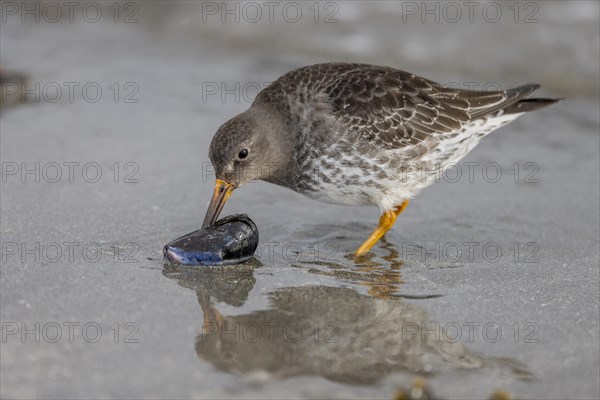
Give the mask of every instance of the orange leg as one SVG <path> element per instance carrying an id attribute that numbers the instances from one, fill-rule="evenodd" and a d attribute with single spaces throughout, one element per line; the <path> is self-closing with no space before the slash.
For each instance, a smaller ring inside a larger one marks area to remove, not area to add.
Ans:
<path id="1" fill-rule="evenodd" d="M 392 209 L 387 211 L 381 215 L 378 226 L 373 232 L 370 236 L 355 252 L 355 256 L 360 256 L 366 254 L 381 237 L 393 226 L 395 222 L 397 217 L 403 212 L 408 205 L 409 201 L 405 200 L 403 203 L 397 206 Z"/>

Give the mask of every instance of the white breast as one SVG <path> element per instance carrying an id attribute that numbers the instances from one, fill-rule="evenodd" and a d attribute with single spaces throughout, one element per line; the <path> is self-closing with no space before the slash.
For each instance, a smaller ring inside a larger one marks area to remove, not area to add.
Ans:
<path id="1" fill-rule="evenodd" d="M 369 170 L 370 163 L 360 156 L 336 151 L 335 145 L 323 153 L 319 159 L 312 160 L 315 181 L 311 191 L 303 194 L 314 199 L 330 203 L 348 205 L 377 205 L 383 212 L 413 197 L 432 183 L 446 165 L 458 162 L 476 146 L 482 138 L 519 117 L 522 113 L 505 115 L 501 113 L 496 116 L 472 121 L 464 125 L 457 135 L 443 134 L 432 136 L 429 150 L 416 159 L 410 159 L 406 164 L 413 165 L 416 170 L 408 174 L 403 171 L 395 171 L 385 168 L 386 176 L 365 176 L 365 170 Z M 383 158 L 406 159 L 406 154 L 411 152 L 410 147 L 385 151 Z M 376 188 L 365 183 L 369 179 L 374 179 L 386 189 Z M 367 168 L 363 167 L 367 161 Z M 371 162 L 377 164 L 377 160 Z"/>

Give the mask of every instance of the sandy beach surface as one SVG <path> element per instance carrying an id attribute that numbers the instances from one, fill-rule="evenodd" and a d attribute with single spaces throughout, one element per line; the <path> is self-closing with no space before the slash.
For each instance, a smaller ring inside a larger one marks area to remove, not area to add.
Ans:
<path id="1" fill-rule="evenodd" d="M 28 103 L 2 107 L 0 121 L 2 176 L 0 202 L 2 255 L 0 291 L 2 332 L 0 391 L 2 398 L 392 398 L 398 389 L 411 387 L 416 376 L 425 377 L 428 389 L 438 398 L 484 398 L 501 389 L 518 398 L 599 398 L 599 323 L 599 3 L 582 2 L 480 3 L 470 22 L 467 7 L 458 1 L 461 17 L 444 7 L 424 19 L 418 2 L 349 2 L 301 3 L 299 21 L 287 3 L 278 3 L 270 22 L 265 4 L 258 1 L 259 17 L 243 3 L 229 2 L 236 16 L 221 15 L 221 2 L 179 2 L 117 3 L 118 16 L 107 2 L 97 23 L 77 8 L 71 21 L 64 15 L 55 23 L 48 9 L 39 22 L 21 19 L 20 8 L 3 11 L 0 35 L 2 67 L 28 74 Z M 244 265 L 224 268 L 183 269 L 165 265 L 161 254 L 164 243 L 199 228 L 215 182 L 207 151 L 212 135 L 223 122 L 249 106 L 258 90 L 292 68 L 323 61 L 352 61 L 393 66 L 448 84 L 492 89 L 535 81 L 542 84 L 541 96 L 567 98 L 556 106 L 529 114 L 489 136 L 459 164 L 443 172 L 438 182 L 418 196 L 371 255 L 355 264 L 348 256 L 374 228 L 379 213 L 375 208 L 326 205 L 268 183 L 253 183 L 235 191 L 222 214 L 247 213 L 261 230 L 256 258 Z M 490 3 L 503 10 L 497 22 L 488 7 Z"/>

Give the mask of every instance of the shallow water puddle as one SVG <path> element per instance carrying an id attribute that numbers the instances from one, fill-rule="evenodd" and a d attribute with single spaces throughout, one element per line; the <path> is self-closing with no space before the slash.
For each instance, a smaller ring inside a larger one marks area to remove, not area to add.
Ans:
<path id="1" fill-rule="evenodd" d="M 202 327 L 195 338 L 194 349 L 199 359 L 222 371 L 246 378 L 259 377 L 262 382 L 302 375 L 320 376 L 333 382 L 355 385 L 371 385 L 394 373 L 416 374 L 425 376 L 495 368 L 521 379 L 530 379 L 532 375 L 525 366 L 513 359 L 491 357 L 473 352 L 457 340 L 435 331 L 439 324 L 429 319 L 423 308 L 402 298 L 400 272 L 401 266 L 393 261 L 387 267 L 370 257 L 352 270 L 345 265 L 319 265 L 315 262 L 291 265 L 296 268 L 308 268 L 309 273 L 326 275 L 337 279 L 341 287 L 352 281 L 368 287 L 367 294 L 362 294 L 353 288 L 315 285 L 284 287 L 276 287 L 263 292 L 268 301 L 268 309 L 242 310 L 257 282 L 255 275 L 259 273 L 262 264 L 256 261 L 235 267 L 205 268 L 181 268 L 166 264 L 162 273 L 185 288 L 196 292 L 202 318 Z M 430 298 L 440 295 L 406 296 L 413 298 Z M 277 272 L 266 279 L 277 280 Z M 232 306 L 241 312 L 231 313 Z"/>

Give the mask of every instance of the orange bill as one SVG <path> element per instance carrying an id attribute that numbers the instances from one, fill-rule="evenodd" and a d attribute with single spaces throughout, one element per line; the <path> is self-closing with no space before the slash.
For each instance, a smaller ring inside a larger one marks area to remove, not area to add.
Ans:
<path id="1" fill-rule="evenodd" d="M 220 179 L 216 179 L 214 191 L 212 198 L 209 205 L 202 225 L 202 229 L 208 228 L 214 224 L 223 208 L 226 202 L 230 196 L 232 192 L 235 187 L 231 184 Z"/>

